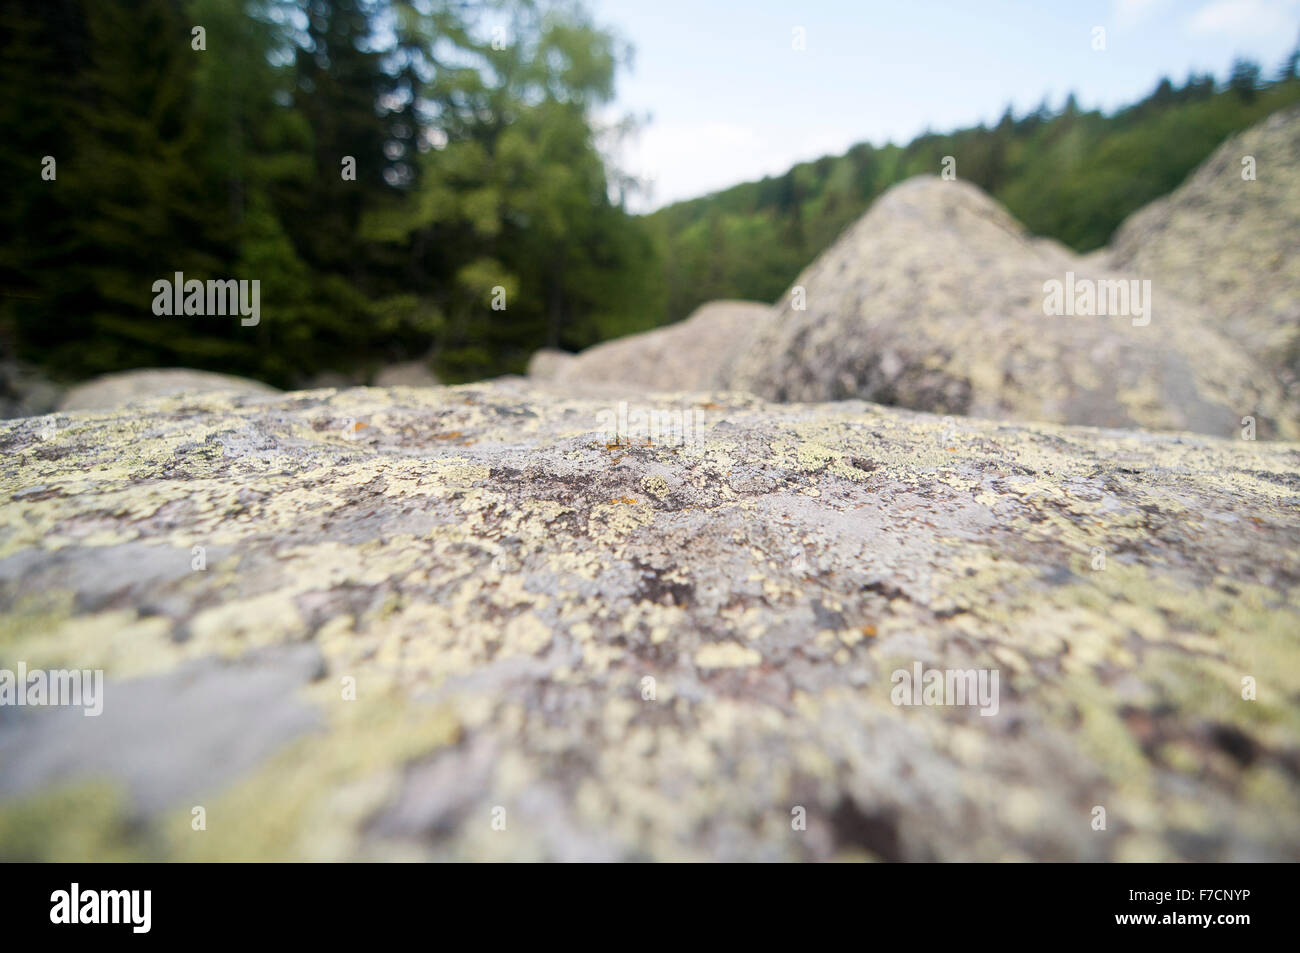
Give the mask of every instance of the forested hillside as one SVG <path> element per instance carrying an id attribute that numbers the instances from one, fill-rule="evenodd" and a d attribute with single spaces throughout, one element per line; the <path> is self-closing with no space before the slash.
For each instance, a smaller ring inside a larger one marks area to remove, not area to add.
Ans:
<path id="1" fill-rule="evenodd" d="M 797 165 L 781 176 L 740 185 L 709 196 L 668 206 L 648 217 L 663 270 L 668 320 L 679 320 L 705 301 L 727 298 L 774 301 L 803 269 L 888 186 L 918 173 L 940 174 L 944 156 L 954 157 L 956 175 L 992 194 L 1035 233 L 1052 237 L 1081 252 L 1103 246 L 1123 219 L 1144 204 L 1174 189 L 1223 139 L 1300 98 L 1294 52 L 1270 80 L 1262 80 L 1259 66 L 1241 61 L 1223 83 L 1208 75 L 1191 75 L 1181 87 L 1165 79 L 1146 99 L 1112 115 L 1080 110 L 1072 97 L 1056 112 L 1045 106 L 1020 118 L 1007 111 L 996 125 L 921 136 L 905 146 L 857 144 L 844 155 Z"/>

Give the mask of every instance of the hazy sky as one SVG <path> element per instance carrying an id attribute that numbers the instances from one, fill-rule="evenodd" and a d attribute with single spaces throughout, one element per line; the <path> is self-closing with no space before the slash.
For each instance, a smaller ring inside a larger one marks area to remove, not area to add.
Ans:
<path id="1" fill-rule="evenodd" d="M 1112 108 L 1150 91 L 1162 74 L 1181 82 L 1190 68 L 1223 76 L 1237 53 L 1258 60 L 1269 77 L 1300 37 L 1300 0 L 758 0 L 589 0 L 597 19 L 636 46 L 633 68 L 620 74 L 617 103 L 609 116 L 650 113 L 652 121 L 620 157 L 623 167 L 653 182 L 653 195 L 636 207 L 653 207 L 782 171 L 798 161 L 843 151 L 856 142 L 905 142 L 928 127 L 936 131 L 996 120 L 1009 102 L 1022 114 L 1046 98 L 1056 108 L 1073 89 L 1084 107 Z M 1106 51 L 1092 50 L 1093 29 L 1105 27 Z M 805 30 L 806 52 L 793 50 L 796 26 Z"/>

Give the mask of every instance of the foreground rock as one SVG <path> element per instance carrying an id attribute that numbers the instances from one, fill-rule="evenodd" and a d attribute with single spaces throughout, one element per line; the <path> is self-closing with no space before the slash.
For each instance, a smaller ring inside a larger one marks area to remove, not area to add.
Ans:
<path id="1" fill-rule="evenodd" d="M 275 389 L 257 381 L 229 375 L 183 368 L 144 369 L 106 374 L 69 389 L 59 404 L 59 409 L 64 411 L 85 410 L 109 410 L 151 398 L 184 394 L 223 393 L 247 395 L 264 395 L 278 393 Z"/>
<path id="2" fill-rule="evenodd" d="M 0 667 L 104 669 L 103 713 L 0 706 L 0 858 L 932 859 L 1300 860 L 1300 446 L 949 420 L 861 403 L 774 406 L 731 394 L 661 396 L 662 408 L 704 414 L 692 443 L 603 435 L 611 407 L 515 383 L 448 388 L 301 392 L 254 400 L 223 395 L 160 399 L 127 411 L 27 419 L 0 426 Z M 999 689 L 976 706 L 894 705 L 895 674 L 915 668 L 996 672 Z"/>
<path id="3" fill-rule="evenodd" d="M 646 390 L 708 390 L 721 388 L 731 372 L 731 365 L 749 340 L 771 319 L 772 308 L 764 304 L 742 301 L 714 301 L 701 306 L 683 321 L 651 331 L 612 340 L 593 346 L 566 361 L 549 352 L 529 368 L 530 377 L 578 385 L 615 385 Z"/>
<path id="4" fill-rule="evenodd" d="M 1113 265 L 1152 278 L 1176 294 L 1205 305 L 1223 332 L 1281 376 L 1294 391 L 1300 388 L 1300 107 L 1279 112 L 1221 146 L 1180 188 L 1130 217 L 1116 234 L 1109 255 Z M 1254 180 L 1244 179 L 1246 157 L 1253 162 Z"/>
<path id="5" fill-rule="evenodd" d="M 1149 312 L 1114 316 L 1046 316 L 1045 285 L 1131 279 L 1132 275 L 1107 272 L 1054 244 L 1033 239 L 995 202 L 970 184 L 925 176 L 894 186 L 795 282 L 770 323 L 749 340 L 726 384 L 776 400 L 826 400 L 860 397 L 899 406 L 945 413 L 1079 424 L 1185 430 L 1228 436 L 1240 432 L 1243 417 L 1254 417 L 1259 436 L 1300 436 L 1294 408 L 1268 373 L 1190 304 L 1174 299 L 1156 282 Z"/>

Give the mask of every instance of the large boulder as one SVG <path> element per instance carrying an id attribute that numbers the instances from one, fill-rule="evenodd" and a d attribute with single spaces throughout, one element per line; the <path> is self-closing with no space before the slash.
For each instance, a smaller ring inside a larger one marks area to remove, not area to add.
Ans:
<path id="1" fill-rule="evenodd" d="M 619 338 L 590 347 L 566 362 L 558 363 L 548 378 L 557 382 L 581 385 L 611 385 L 644 390 L 706 390 L 719 388 L 729 375 L 732 362 L 745 345 L 770 319 L 772 309 L 765 304 L 743 301 L 714 301 L 701 306 L 683 321 L 651 331 Z M 539 369 L 545 373 L 549 366 L 544 362 Z"/>
<path id="2" fill-rule="evenodd" d="M 997 203 L 968 183 L 922 175 L 891 188 L 799 277 L 772 320 L 750 339 L 725 383 L 774 400 L 828 400 L 855 397 L 942 413 L 1078 424 L 1188 430 L 1226 436 L 1240 431 L 1244 417 L 1252 417 L 1260 435 L 1298 436 L 1294 405 L 1284 400 L 1279 385 L 1229 337 L 1217 331 L 1202 313 L 1154 281 L 1146 314 L 1047 316 L 1052 283 L 1074 302 L 1086 283 L 1132 280 L 1133 275 L 1108 272 L 1053 243 L 1035 240 Z"/>
<path id="3" fill-rule="evenodd" d="M 1223 333 L 1280 375 L 1293 391 L 1300 390 L 1300 106 L 1279 112 L 1222 145 L 1181 187 L 1131 216 L 1115 235 L 1110 250 L 1111 265 L 1155 280 L 1172 293 L 1202 305 Z"/>
<path id="4" fill-rule="evenodd" d="M 223 393 L 257 396 L 278 393 L 276 389 L 254 380 L 206 371 L 182 368 L 142 369 L 106 374 L 70 388 L 64 395 L 59 405 L 59 410 L 109 410 L 151 398 L 184 394 Z"/>
<path id="5" fill-rule="evenodd" d="M 868 404 L 772 405 L 738 394 L 679 394 L 624 408 L 505 382 L 449 388 L 301 392 L 253 401 L 221 393 L 162 398 L 121 411 L 23 419 L 0 426 L 0 670 L 103 670 L 102 713 L 87 718 L 80 709 L 0 706 L 0 859 L 577 859 L 1300 860 L 1300 445 L 954 420 Z M 691 416 L 675 440 L 607 429 L 655 410 Z"/>
<path id="6" fill-rule="evenodd" d="M 560 377 L 568 366 L 575 360 L 575 355 L 568 352 L 553 348 L 541 348 L 531 355 L 527 365 L 526 373 L 528 378 L 537 381 L 552 381 Z"/>
<path id="7" fill-rule="evenodd" d="M 61 394 L 61 388 L 36 368 L 15 360 L 0 358 L 0 419 L 31 416 L 47 413 L 57 407 Z"/>
<path id="8" fill-rule="evenodd" d="M 415 360 L 388 365 L 382 368 L 374 375 L 373 384 L 380 387 L 409 386 L 414 387 L 425 387 L 436 386 L 440 383 L 426 360 Z"/>

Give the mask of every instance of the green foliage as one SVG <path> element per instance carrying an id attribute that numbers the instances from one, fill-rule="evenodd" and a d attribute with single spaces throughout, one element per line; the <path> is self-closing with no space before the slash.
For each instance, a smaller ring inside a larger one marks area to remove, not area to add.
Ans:
<path id="1" fill-rule="evenodd" d="M 57 0 L 43 5 L 0 0 L 0 117 L 14 134 L 0 146 L 0 167 L 11 186 L 0 247 L 0 348 L 68 378 L 132 366 L 183 365 L 247 374 L 287 386 L 324 370 L 364 371 L 389 361 L 432 354 L 440 372 L 453 381 L 521 369 L 530 351 L 547 342 L 579 349 L 623 328 L 631 301 L 648 302 L 651 249 L 644 225 L 610 200 L 609 176 L 594 142 L 591 110 L 609 101 L 621 50 L 578 6 L 547 0 L 514 0 L 472 5 L 452 0 Z M 197 280 L 234 278 L 260 281 L 262 322 L 247 328 L 231 316 L 153 315 L 154 282 L 179 272 Z M 57 157 L 57 179 L 40 179 L 43 155 Z M 496 287 L 506 294 L 505 310 L 490 307 Z M 205 29 L 203 50 L 191 38 L 195 25 Z"/>

